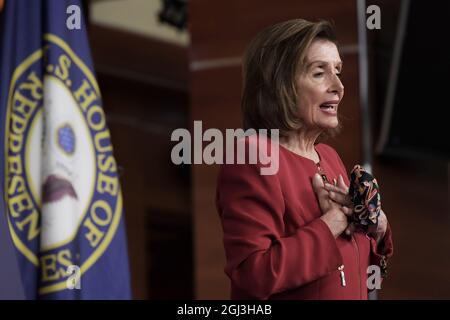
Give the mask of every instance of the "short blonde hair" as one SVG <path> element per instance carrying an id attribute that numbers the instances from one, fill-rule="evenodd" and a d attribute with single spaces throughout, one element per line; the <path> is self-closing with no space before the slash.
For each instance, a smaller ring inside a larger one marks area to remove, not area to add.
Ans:
<path id="1" fill-rule="evenodd" d="M 281 138 L 292 132 L 299 130 L 302 126 L 302 122 L 298 115 L 297 96 L 302 93 L 297 91 L 295 81 L 297 72 L 301 71 L 306 59 L 307 52 L 312 42 L 317 39 L 329 40 L 337 45 L 335 33 L 333 25 L 327 21 L 312 22 L 301 19 L 295 19 L 273 25 L 260 32 L 250 43 L 245 53 L 243 63 L 243 85 L 242 108 L 244 128 L 265 129 L 279 129 Z M 328 130 L 322 134 L 321 139 L 325 136 L 334 136 L 340 129 L 340 124 L 337 128 Z"/>

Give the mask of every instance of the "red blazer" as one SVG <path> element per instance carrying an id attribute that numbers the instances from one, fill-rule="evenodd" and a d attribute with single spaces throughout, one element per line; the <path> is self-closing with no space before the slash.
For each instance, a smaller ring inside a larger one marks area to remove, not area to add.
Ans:
<path id="1" fill-rule="evenodd" d="M 223 238 L 226 256 L 225 272 L 231 280 L 231 299 L 367 299 L 367 267 L 371 264 L 379 265 L 382 259 L 384 263 L 392 256 L 393 248 L 391 231 L 389 225 L 384 238 L 378 247 L 375 240 L 358 231 L 350 239 L 343 236 L 335 239 L 327 225 L 319 218 L 322 214 L 310 181 L 318 169 L 315 163 L 280 146 L 279 151 L 279 171 L 273 175 L 260 175 L 261 164 L 222 164 L 218 179 L 216 202 L 223 229 Z M 324 144 L 319 144 L 315 147 L 320 157 L 320 165 L 330 181 L 341 174 L 348 186 L 349 182 L 345 167 L 335 150 Z M 343 265 L 346 285 L 342 287 L 341 274 L 338 268 Z"/>

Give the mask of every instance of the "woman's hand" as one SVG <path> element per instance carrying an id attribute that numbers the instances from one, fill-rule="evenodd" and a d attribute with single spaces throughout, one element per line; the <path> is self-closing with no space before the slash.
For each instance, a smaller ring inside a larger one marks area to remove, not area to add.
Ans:
<path id="1" fill-rule="evenodd" d="M 343 209 L 347 215 L 352 215 L 353 211 L 353 205 L 350 197 L 348 193 L 348 188 L 345 183 L 341 175 L 339 175 L 337 185 L 334 185 L 327 183 L 324 184 L 325 190 L 329 191 L 329 196 L 331 199 L 345 207 Z M 387 218 L 382 209 L 378 218 L 378 225 L 376 231 L 371 235 L 375 238 L 378 243 L 383 239 L 387 228 Z M 355 226 L 351 223 L 347 229 L 347 231 L 351 231 L 349 233 L 345 232 L 349 235 L 355 231 Z"/>
<path id="2" fill-rule="evenodd" d="M 388 224 L 387 218 L 383 210 L 380 210 L 380 214 L 378 218 L 378 225 L 375 234 L 373 235 L 378 245 L 384 237 L 385 234 L 387 229 L 387 222 Z"/>
<path id="3" fill-rule="evenodd" d="M 349 226 L 348 221 L 348 217 L 352 212 L 350 208 L 343 207 L 336 202 L 331 199 L 329 195 L 329 192 L 325 189 L 323 181 L 320 175 L 316 174 L 313 178 L 312 184 L 318 200 L 321 209 L 323 214 L 320 218 L 327 224 L 335 238 L 339 237 L 345 230 L 347 234 L 351 234 L 351 230 L 347 230 Z"/>
<path id="4" fill-rule="evenodd" d="M 353 204 L 351 199 L 349 195 L 349 189 L 347 185 L 345 183 L 341 175 L 339 175 L 336 185 L 331 184 L 327 183 L 324 184 L 325 188 L 328 192 L 331 199 L 340 204 L 343 206 L 350 207 L 348 208 L 353 208 Z"/>
<path id="5" fill-rule="evenodd" d="M 339 175 L 338 179 L 334 185 L 327 183 L 324 184 L 324 189 L 328 192 L 328 196 L 331 202 L 338 204 L 340 208 L 344 213 L 347 217 L 351 217 L 353 213 L 353 204 L 350 197 L 348 193 L 349 188 L 346 185 L 341 175 Z M 346 236 L 351 236 L 354 232 L 356 228 L 354 224 L 350 223 L 345 231 Z"/>

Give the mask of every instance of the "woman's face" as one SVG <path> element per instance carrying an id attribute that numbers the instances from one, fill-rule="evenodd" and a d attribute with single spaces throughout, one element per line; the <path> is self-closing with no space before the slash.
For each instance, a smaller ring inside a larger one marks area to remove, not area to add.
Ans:
<path id="1" fill-rule="evenodd" d="M 302 70 L 299 70 L 296 80 L 296 85 L 298 96 L 297 103 L 299 110 L 299 114 L 304 123 L 308 128 L 319 129 L 331 129 L 338 126 L 338 117 L 337 119 L 338 106 L 344 94 L 344 88 L 340 80 L 340 75 L 342 67 L 342 63 L 336 45 L 330 41 L 320 39 L 313 41 L 307 53 L 305 64 Z"/>

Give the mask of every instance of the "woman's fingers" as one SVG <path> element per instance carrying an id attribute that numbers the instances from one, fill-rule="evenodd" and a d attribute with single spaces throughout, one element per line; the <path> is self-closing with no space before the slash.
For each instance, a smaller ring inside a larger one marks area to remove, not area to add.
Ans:
<path id="1" fill-rule="evenodd" d="M 344 214 L 348 217 L 352 216 L 353 212 L 353 209 L 346 206 L 342 206 L 342 208 L 341 208 Z"/>
<path id="2" fill-rule="evenodd" d="M 313 186 L 318 187 L 323 187 L 324 183 L 322 178 L 321 177 L 317 172 L 316 175 L 315 173 L 312 179 Z"/>
<path id="3" fill-rule="evenodd" d="M 328 191 L 329 197 L 334 201 L 342 205 L 350 207 L 352 204 L 350 197 L 346 194 L 344 194 L 340 192 Z"/>
<path id="4" fill-rule="evenodd" d="M 340 193 L 347 194 L 348 192 L 347 190 L 342 188 L 338 186 L 335 186 L 331 184 L 327 183 L 326 182 L 324 186 L 326 190 L 331 191 L 337 192 Z"/>
<path id="5" fill-rule="evenodd" d="M 328 190 L 330 190 L 347 194 L 349 189 L 347 185 L 345 183 L 341 175 L 339 175 L 337 182 L 336 184 L 336 179 L 333 179 L 333 182 L 335 182 L 335 185 L 329 183 L 325 183 L 325 188 Z"/>
<path id="6" fill-rule="evenodd" d="M 312 179 L 312 181 L 313 189 L 316 194 L 319 203 L 320 209 L 321 207 L 322 212 L 326 212 L 328 210 L 329 204 L 329 195 L 328 191 L 324 188 L 324 183 L 322 178 L 319 174 L 315 174 Z"/>
<path id="7" fill-rule="evenodd" d="M 349 188 L 348 187 L 345 183 L 343 177 L 340 175 L 339 174 L 337 186 L 339 187 L 345 191 L 345 193 L 348 193 Z"/>
<path id="8" fill-rule="evenodd" d="M 324 189 L 324 183 L 322 179 L 319 174 L 315 174 L 312 179 L 312 182 L 313 188 L 317 196 L 320 198 L 327 195 L 328 191 Z"/>
<path id="9" fill-rule="evenodd" d="M 331 199 L 341 204 L 342 205 L 348 206 L 352 206 L 352 202 L 348 194 L 348 187 L 346 186 L 344 181 L 341 175 L 340 174 L 337 181 L 337 185 L 334 185 L 327 183 L 324 184 L 325 189 L 328 191 Z"/>

